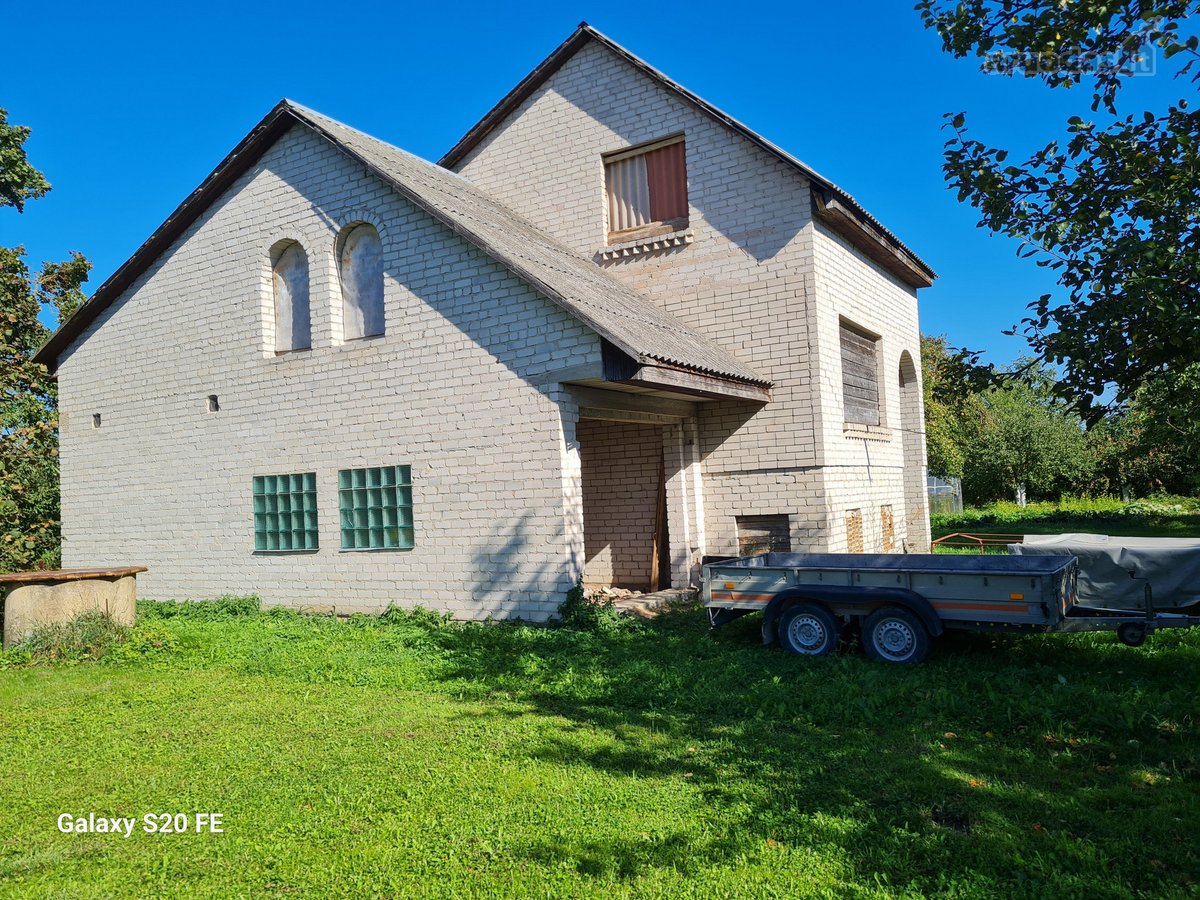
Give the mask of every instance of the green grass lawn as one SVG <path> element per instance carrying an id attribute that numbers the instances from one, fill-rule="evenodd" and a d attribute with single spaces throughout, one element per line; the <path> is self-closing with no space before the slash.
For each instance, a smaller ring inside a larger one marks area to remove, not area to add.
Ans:
<path id="1" fill-rule="evenodd" d="M 1065 499 L 1056 503 L 1046 502 L 1031 503 L 1023 508 L 1008 502 L 998 502 L 982 507 L 968 508 L 958 515 L 931 516 L 932 535 L 935 539 L 956 533 L 984 535 L 1090 533 L 1140 537 L 1200 537 L 1200 498 L 1162 497 L 1129 502 L 1125 502 L 1112 498 L 1087 498 Z M 937 552 L 973 552 L 969 549 L 940 546 Z M 1005 546 L 989 547 L 987 552 L 1005 553 Z"/>
<path id="2" fill-rule="evenodd" d="M 908 670 L 869 662 L 855 652 L 813 660 L 759 647 L 754 616 L 710 634 L 700 609 L 684 609 L 651 623 L 602 621 L 598 630 L 447 624 L 425 615 L 344 621 L 228 607 L 144 605 L 133 643 L 102 661 L 30 665 L 9 651 L 0 670 L 0 896 L 594 896 L 598 897 L 997 896 L 1061 897 L 1194 896 L 1200 883 L 1200 634 L 1161 633 L 1135 651 L 1107 636 L 947 637 L 925 664 Z M 137 817 L 157 812 L 223 812 L 224 834 L 59 834 L 55 819 L 63 813 Z"/>

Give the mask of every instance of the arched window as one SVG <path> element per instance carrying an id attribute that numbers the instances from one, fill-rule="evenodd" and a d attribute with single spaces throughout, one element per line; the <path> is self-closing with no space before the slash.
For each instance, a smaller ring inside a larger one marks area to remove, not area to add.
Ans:
<path id="1" fill-rule="evenodd" d="M 348 340 L 384 333 L 384 305 L 382 249 L 378 232 L 370 224 L 360 223 L 350 227 L 342 240 L 340 256 L 340 274 L 343 304 L 343 337 Z"/>
<path id="2" fill-rule="evenodd" d="M 273 285 L 275 320 L 275 352 L 279 353 L 311 348 L 311 326 L 308 265 L 307 257 L 303 247 L 299 243 L 289 242 L 278 252 L 273 268 Z"/>

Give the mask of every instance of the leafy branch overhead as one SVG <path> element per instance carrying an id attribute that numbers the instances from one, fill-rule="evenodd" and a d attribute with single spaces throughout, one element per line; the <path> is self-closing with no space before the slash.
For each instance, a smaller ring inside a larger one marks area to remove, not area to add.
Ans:
<path id="1" fill-rule="evenodd" d="M 925 0 L 916 5 L 926 24 L 940 33 L 944 49 L 957 57 L 976 56 L 986 71 L 1040 78 L 1050 87 L 1069 87 L 1089 80 L 1093 86 L 1092 110 L 1103 110 L 1103 123 L 1073 116 L 1065 123 L 1065 134 L 1019 162 L 1010 162 L 1008 152 L 968 136 L 966 113 L 948 115 L 944 173 L 960 198 L 980 211 L 979 226 L 1020 239 L 1022 255 L 1055 272 L 1062 294 L 1041 296 L 1030 303 L 1030 314 L 1019 326 L 1039 359 L 1062 366 L 1062 388 L 1078 401 L 1092 421 L 1101 413 L 1096 400 L 1112 385 L 1119 401 L 1130 398 L 1146 377 L 1200 362 L 1200 176 L 1200 116 L 1185 96 L 1162 111 L 1118 115 L 1121 85 L 1156 55 L 1176 66 L 1173 76 L 1193 94 L 1200 39 L 1180 32 L 1186 16 L 1200 11 L 1200 2 L 1165 2 L 1153 6 L 1137 2 L 974 0 L 953 5 Z"/>

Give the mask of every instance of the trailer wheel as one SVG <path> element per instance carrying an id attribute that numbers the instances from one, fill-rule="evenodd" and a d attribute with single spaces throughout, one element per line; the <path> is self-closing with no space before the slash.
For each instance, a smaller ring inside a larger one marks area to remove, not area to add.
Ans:
<path id="1" fill-rule="evenodd" d="M 815 603 L 799 603 L 790 607 L 783 612 L 778 630 L 780 643 L 787 652 L 804 655 L 819 656 L 830 654 L 836 647 L 838 640 L 838 623 L 834 616 L 824 607 Z"/>
<path id="2" fill-rule="evenodd" d="M 897 664 L 915 664 L 924 659 L 928 653 L 930 644 L 929 634 L 920 620 L 915 614 L 901 607 L 891 606 L 878 609 L 865 619 L 862 631 L 864 650 L 870 658 Z"/>
<path id="3" fill-rule="evenodd" d="M 1117 636 L 1120 641 L 1127 646 L 1134 647 L 1139 647 L 1145 642 L 1147 635 L 1147 631 L 1145 625 L 1141 623 L 1127 622 L 1119 626 L 1117 632 Z"/>

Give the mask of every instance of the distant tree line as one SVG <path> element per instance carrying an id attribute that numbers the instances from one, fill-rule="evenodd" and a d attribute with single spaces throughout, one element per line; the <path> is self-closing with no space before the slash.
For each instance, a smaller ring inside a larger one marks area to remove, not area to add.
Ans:
<path id="1" fill-rule="evenodd" d="M 1165 492 L 1192 495 L 1200 493 L 1200 363 L 1177 372 L 1163 371 L 1145 379 L 1128 401 L 1113 408 L 1106 417 L 1087 428 L 1075 405 L 1068 403 L 1052 369 L 1033 360 L 1020 360 L 1004 371 L 981 364 L 979 354 L 951 347 L 945 337 L 922 337 L 922 356 L 929 470 L 935 476 L 961 478 L 966 502 L 982 503 L 1000 499 L 1031 500 L 1083 494 L 1135 497 Z"/>

